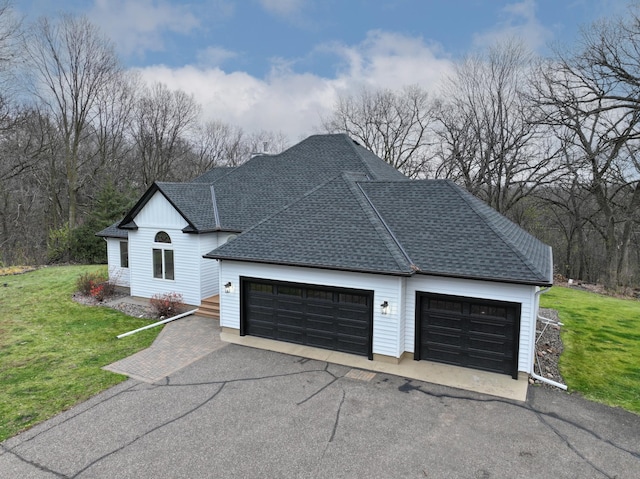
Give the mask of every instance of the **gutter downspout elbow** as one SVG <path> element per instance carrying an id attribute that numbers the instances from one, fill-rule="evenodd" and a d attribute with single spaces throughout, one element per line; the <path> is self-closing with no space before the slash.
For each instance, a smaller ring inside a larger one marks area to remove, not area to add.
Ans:
<path id="1" fill-rule="evenodd" d="M 530 376 L 535 379 L 563 390 L 567 390 L 567 386 L 561 383 L 551 380 L 540 375 L 535 372 L 536 349 L 535 346 L 535 341 L 533 350 L 534 356 L 533 360 L 534 362 Z M 548 291 L 551 287 L 546 287 L 545 289 L 541 289 L 535 293 L 538 299 L 537 304 L 539 310 L 539 296 L 544 293 Z M 538 312 L 536 310 L 536 321 L 537 323 Z"/>

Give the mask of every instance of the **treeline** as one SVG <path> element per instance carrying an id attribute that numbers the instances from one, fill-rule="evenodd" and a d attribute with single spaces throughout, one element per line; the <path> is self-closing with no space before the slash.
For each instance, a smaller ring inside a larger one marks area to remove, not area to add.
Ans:
<path id="1" fill-rule="evenodd" d="M 345 131 L 411 177 L 451 178 L 554 248 L 555 272 L 566 277 L 601 283 L 613 290 L 640 286 L 640 63 L 640 7 L 633 5 L 627 17 L 603 20 L 583 30 L 582 36 L 574 49 L 557 49 L 553 58 L 537 58 L 516 42 L 503 42 L 485 52 L 473 55 L 457 63 L 439 91 L 428 93 L 417 85 L 396 91 L 366 89 L 340 98 L 332 115 L 323 121 L 326 131 Z"/>
<path id="2" fill-rule="evenodd" d="M 412 178 L 451 178 L 554 248 L 555 271 L 567 277 L 603 283 L 610 289 L 640 286 L 640 164 L 640 8 L 634 4 L 625 18 L 613 18 L 585 28 L 574 48 L 558 48 L 551 58 L 538 58 L 517 42 L 505 42 L 460 60 L 438 90 L 428 92 L 417 84 L 396 91 L 365 88 L 339 97 L 332 113 L 323 120 L 322 131 L 346 133 Z M 161 84 L 145 85 L 130 71 L 124 70 L 110 42 L 86 18 L 70 16 L 40 20 L 26 29 L 13 19 L 9 3 L 0 8 L 0 161 L 0 262 L 37 264 L 55 261 L 104 261 L 104 247 L 92 234 L 119 218 L 153 181 L 186 181 L 215 166 L 238 165 L 268 142 L 271 153 L 281 151 L 289 141 L 284 135 L 267 132 L 249 135 L 239 127 L 215 121 L 202 122 L 199 103 L 191 96 Z"/>
<path id="3" fill-rule="evenodd" d="M 97 262 L 106 260 L 104 242 L 93 234 L 119 219 L 154 181 L 186 181 L 216 166 L 233 166 L 245 161 L 256 151 L 263 151 L 265 143 L 271 151 L 281 151 L 287 142 L 283 134 L 266 132 L 248 134 L 239 127 L 216 121 L 202 121 L 198 101 L 182 91 L 169 89 L 163 84 L 146 85 L 133 73 L 124 69 L 109 39 L 84 17 L 65 15 L 55 19 L 43 18 L 25 27 L 13 16 L 10 3 L 4 1 L 0 7 L 0 209 L 0 264 L 39 264 L 64 261 Z"/>

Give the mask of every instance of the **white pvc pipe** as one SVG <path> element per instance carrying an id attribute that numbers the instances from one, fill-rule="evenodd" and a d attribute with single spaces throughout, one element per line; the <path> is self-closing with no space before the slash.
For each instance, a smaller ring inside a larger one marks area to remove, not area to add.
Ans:
<path id="1" fill-rule="evenodd" d="M 567 386 L 563 384 L 554 381 L 539 375 L 532 371 L 530 375 L 532 377 L 535 379 L 540 381 L 551 385 L 561 389 L 563 390 L 567 390 Z"/>
<path id="2" fill-rule="evenodd" d="M 563 390 L 567 390 L 567 386 L 558 382 L 552 380 L 535 373 L 534 369 L 536 364 L 534 364 L 531 371 L 530 376 L 537 380 L 561 389 Z M 538 310 L 539 308 L 539 296 L 544 293 L 548 291 L 550 288 L 550 286 L 535 293 L 538 298 Z M 535 346 L 538 341 L 534 341 L 533 354 L 535 363 L 536 357 L 536 351 Z M 547 318 L 541 317 L 549 322 L 553 321 Z M 562 323 L 554 321 L 552 322 L 561 325 Z"/>
<path id="3" fill-rule="evenodd" d="M 193 314 L 197 312 L 197 309 L 194 309 L 167 319 L 162 320 L 158 322 L 121 334 L 116 337 L 119 339 L 134 334 L 138 332 L 158 326 L 184 317 Z"/>

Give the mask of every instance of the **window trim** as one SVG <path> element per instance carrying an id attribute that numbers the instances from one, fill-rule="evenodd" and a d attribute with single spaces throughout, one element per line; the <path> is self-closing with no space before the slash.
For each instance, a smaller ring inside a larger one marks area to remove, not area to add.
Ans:
<path id="1" fill-rule="evenodd" d="M 121 268 L 129 268 L 129 257 L 128 244 L 128 240 L 123 240 L 119 242 L 120 267 Z"/>
<path id="2" fill-rule="evenodd" d="M 154 238 L 154 246 L 152 249 L 152 275 L 154 279 L 169 281 L 175 281 L 175 256 L 174 249 L 170 246 L 173 244 L 170 236 L 164 231 L 159 231 Z"/>

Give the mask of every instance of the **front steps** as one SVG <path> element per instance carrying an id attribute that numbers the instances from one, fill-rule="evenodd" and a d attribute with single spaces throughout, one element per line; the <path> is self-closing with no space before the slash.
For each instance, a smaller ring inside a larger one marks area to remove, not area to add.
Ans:
<path id="1" fill-rule="evenodd" d="M 203 299 L 196 314 L 200 316 L 206 317 L 218 320 L 220 319 L 220 307 L 219 294 L 211 297 Z"/>

